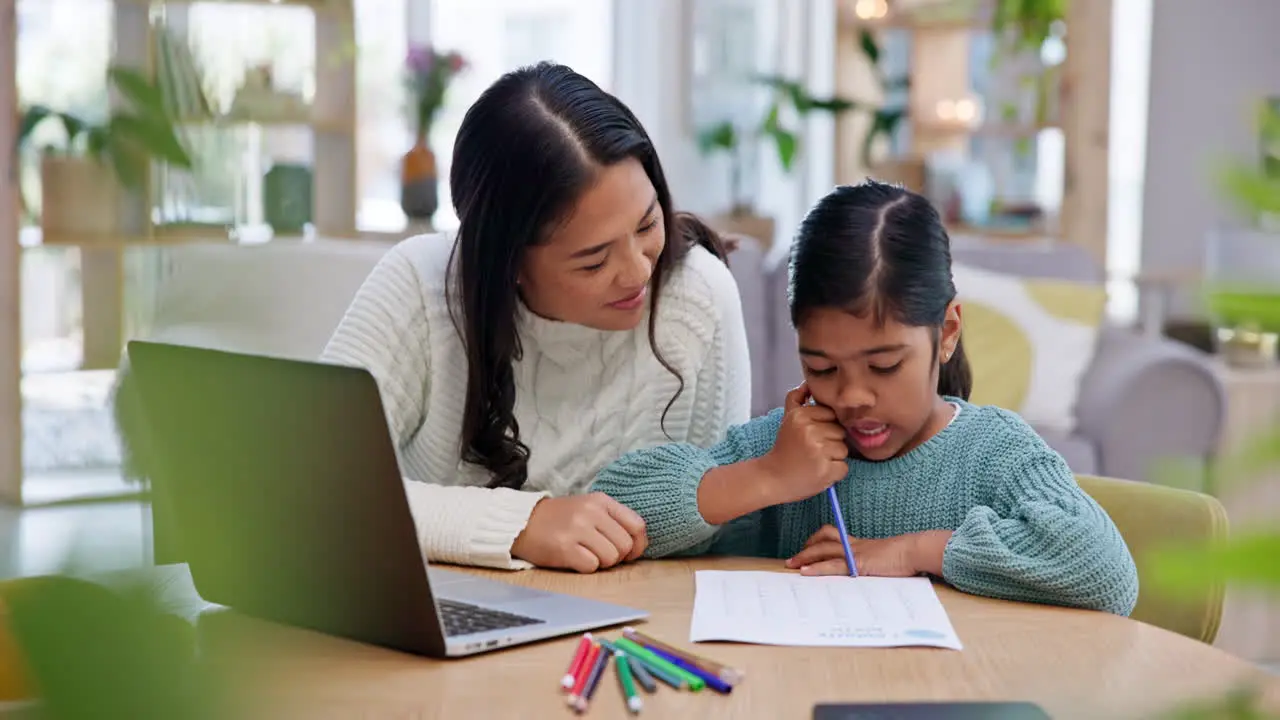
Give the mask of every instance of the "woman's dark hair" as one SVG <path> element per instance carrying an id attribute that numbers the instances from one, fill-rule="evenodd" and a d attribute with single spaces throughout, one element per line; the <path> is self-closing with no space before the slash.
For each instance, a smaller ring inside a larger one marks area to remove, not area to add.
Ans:
<path id="1" fill-rule="evenodd" d="M 934 358 L 947 308 L 956 295 L 951 269 L 950 239 L 936 210 L 924 197 L 900 187 L 868 179 L 860 184 L 837 187 L 819 201 L 803 220 L 792 246 L 788 289 L 792 322 L 798 326 L 808 311 L 826 307 L 842 308 L 859 316 L 872 315 L 879 324 L 890 318 L 906 325 L 933 328 Z M 958 341 L 952 356 L 940 369 L 938 393 L 968 400 L 972 387 L 972 374 L 962 343 Z"/>
<path id="2" fill-rule="evenodd" d="M 517 330 L 517 277 L 526 248 L 546 240 L 550 231 L 563 221 L 603 168 L 633 157 L 641 164 L 655 190 L 665 220 L 666 244 L 652 272 L 648 337 L 660 363 L 681 382 L 667 409 L 685 387 L 678 371 L 663 358 L 654 340 L 657 305 L 664 280 L 696 243 L 722 259 L 726 258 L 719 236 L 691 215 L 673 213 L 669 189 L 651 140 L 635 116 L 622 102 L 568 67 L 547 62 L 509 72 L 489 87 L 466 113 L 455 141 L 450 180 L 453 201 L 460 223 L 450 263 L 448 295 L 450 313 L 467 349 L 468 375 L 462 430 L 462 459 L 491 471 L 490 487 L 522 488 L 527 476 L 528 447 L 521 442 L 514 412 L 515 398 L 513 363 L 523 353 Z"/>

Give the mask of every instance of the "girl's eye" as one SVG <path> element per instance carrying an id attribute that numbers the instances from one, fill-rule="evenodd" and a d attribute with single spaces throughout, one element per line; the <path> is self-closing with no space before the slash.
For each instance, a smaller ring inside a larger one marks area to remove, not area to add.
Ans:
<path id="1" fill-rule="evenodd" d="M 818 369 L 805 366 L 805 371 L 809 374 L 815 376 L 824 376 L 829 375 L 835 371 L 835 367 Z"/>
<path id="2" fill-rule="evenodd" d="M 882 366 L 870 365 L 869 367 L 872 372 L 879 375 L 890 375 L 897 371 L 902 364 L 901 360 L 890 366 Z"/>

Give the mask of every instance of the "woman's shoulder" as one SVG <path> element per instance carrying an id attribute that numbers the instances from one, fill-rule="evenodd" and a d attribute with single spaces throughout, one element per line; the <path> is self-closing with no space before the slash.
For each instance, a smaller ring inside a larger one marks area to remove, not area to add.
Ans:
<path id="1" fill-rule="evenodd" d="M 737 284 L 727 264 L 704 247 L 699 245 L 692 248 L 675 268 L 665 285 L 659 311 L 660 321 L 664 313 L 679 317 L 693 316 L 713 320 L 718 324 L 724 322 L 726 318 L 741 317 L 741 300 Z"/>
<path id="2" fill-rule="evenodd" d="M 429 292 L 443 287 L 450 267 L 454 244 L 453 233 L 437 232 L 412 236 L 395 244 L 388 252 L 383 262 L 393 263 L 404 269 L 411 269 L 421 287 Z"/>

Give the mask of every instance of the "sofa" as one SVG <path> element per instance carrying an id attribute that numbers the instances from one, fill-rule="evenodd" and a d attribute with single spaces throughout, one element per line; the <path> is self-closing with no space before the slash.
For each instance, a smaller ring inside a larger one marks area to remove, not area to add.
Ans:
<path id="1" fill-rule="evenodd" d="M 1037 432 L 1066 459 L 1076 473 L 1147 481 L 1153 477 L 1161 461 L 1173 458 L 1185 461 L 1192 472 L 1206 475 L 1225 420 L 1225 391 L 1206 354 L 1168 338 L 1153 338 L 1125 328 L 1103 325 L 1094 359 L 1082 380 L 1076 407 L 1075 431 L 1069 434 L 1038 427 Z M 742 292 L 753 368 L 753 414 L 760 414 L 780 405 L 787 391 L 801 382 L 802 374 L 787 305 L 787 266 L 784 258 L 771 257 L 757 244 L 743 238 L 729 263 Z M 981 268 L 1016 275 L 1096 283 L 1104 281 L 1104 274 L 1085 248 L 1057 243 L 1017 243 L 960 237 L 953 238 L 953 260 Z"/>
<path id="2" fill-rule="evenodd" d="M 383 241 L 306 241 L 277 241 L 259 246 L 204 244 L 178 246 L 167 251 L 167 277 L 159 293 L 151 339 L 284 357 L 317 358 L 360 284 L 391 244 Z M 1148 481 L 1157 460 L 1173 457 L 1189 460 L 1203 472 L 1211 458 L 1224 422 L 1226 394 L 1206 355 L 1173 340 L 1147 337 L 1120 327 L 1104 327 L 1095 357 L 1080 388 L 1075 433 L 1064 434 L 1038 428 L 1050 445 L 1063 454 L 1075 472 Z M 787 264 L 769 256 L 761 245 L 743 237 L 730 257 L 730 267 L 740 288 L 751 358 L 753 414 L 761 414 L 781 404 L 786 392 L 802 380 L 786 299 Z M 1002 272 L 1100 282 L 1102 274 L 1085 250 L 1069 246 L 993 243 L 955 238 L 953 252 L 956 260 Z M 117 422 L 126 422 L 127 408 L 117 408 Z"/>

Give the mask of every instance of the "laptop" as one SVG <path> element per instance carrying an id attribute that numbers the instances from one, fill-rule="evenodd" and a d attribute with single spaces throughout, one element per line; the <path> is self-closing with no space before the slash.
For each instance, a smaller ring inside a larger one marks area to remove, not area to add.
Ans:
<path id="1" fill-rule="evenodd" d="M 429 567 L 420 549 L 395 450 L 376 383 L 365 369 L 133 340 L 127 344 L 130 379 L 144 428 L 140 442 L 150 468 L 154 512 L 169 514 L 179 556 L 186 562 L 202 599 L 256 617 L 427 657 L 458 657 L 648 618 L 641 610 Z"/>

